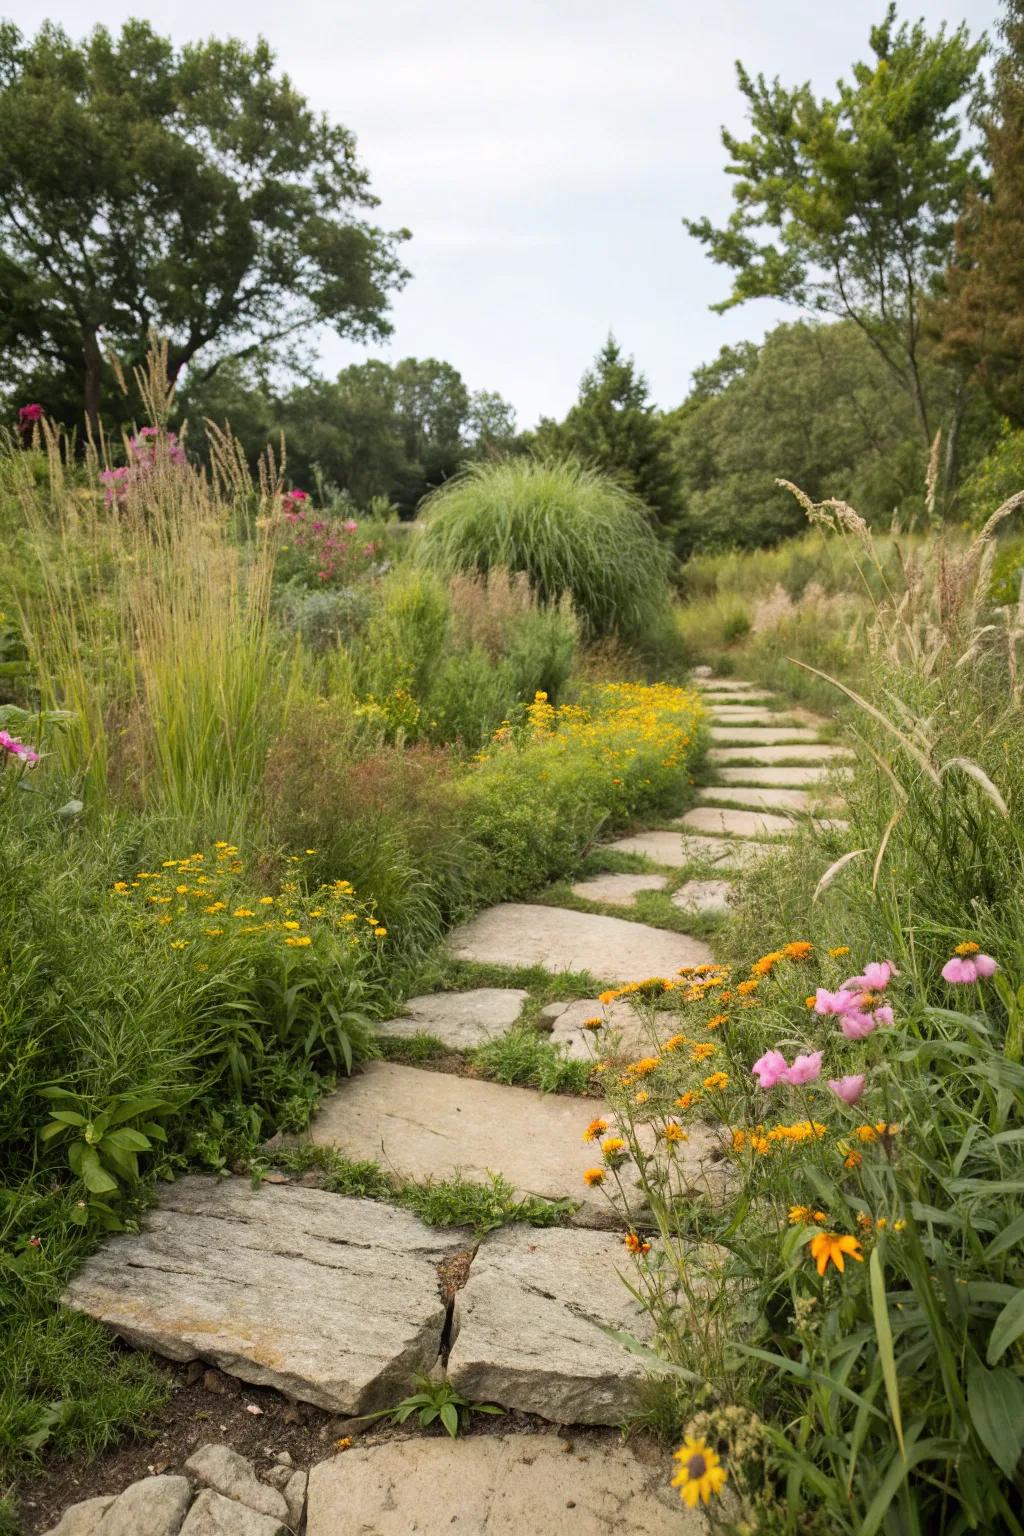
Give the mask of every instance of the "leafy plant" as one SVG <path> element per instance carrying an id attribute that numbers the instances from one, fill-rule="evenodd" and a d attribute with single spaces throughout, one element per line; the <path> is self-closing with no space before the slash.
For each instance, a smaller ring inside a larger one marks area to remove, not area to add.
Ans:
<path id="1" fill-rule="evenodd" d="M 403 1424 L 415 1414 L 421 1428 L 428 1428 L 438 1420 L 450 1436 L 455 1439 L 474 1414 L 501 1415 L 506 1410 L 496 1405 L 471 1401 L 458 1392 L 447 1378 L 436 1379 L 420 1373 L 417 1377 L 418 1391 L 406 1397 L 393 1407 L 364 1417 L 369 1419 L 388 1416 L 394 1424 Z"/>
<path id="2" fill-rule="evenodd" d="M 168 1136 L 162 1123 L 177 1107 L 166 1098 L 120 1092 L 101 1102 L 89 1100 L 69 1090 L 52 1085 L 38 1090 L 51 1103 L 51 1119 L 39 1130 L 40 1141 L 64 1145 L 70 1170 L 82 1181 L 90 1195 L 120 1194 L 122 1184 L 133 1185 L 139 1180 L 139 1155 L 154 1151 L 154 1143 L 165 1144 Z M 80 1225 L 87 1219 L 82 1211 Z"/>

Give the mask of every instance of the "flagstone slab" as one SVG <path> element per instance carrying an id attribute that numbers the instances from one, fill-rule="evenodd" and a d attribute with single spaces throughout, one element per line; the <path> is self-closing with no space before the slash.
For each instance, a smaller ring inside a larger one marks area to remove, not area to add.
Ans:
<path id="1" fill-rule="evenodd" d="M 746 680 L 729 677 L 708 676 L 694 677 L 694 685 L 705 691 L 745 692 L 752 689 L 756 685 Z"/>
<path id="2" fill-rule="evenodd" d="M 710 748 L 707 754 L 708 761 L 714 763 L 744 763 L 762 765 L 821 763 L 823 764 L 851 760 L 854 755 L 850 749 L 839 745 L 817 742 L 809 745 L 803 742 L 781 745 L 775 743 L 761 744 L 753 742 L 745 746 L 731 745 Z"/>
<path id="3" fill-rule="evenodd" d="M 767 726 L 730 724 L 718 725 L 712 723 L 709 734 L 712 742 L 723 745 L 748 743 L 752 746 L 762 746 L 775 745 L 787 742 L 800 743 L 811 743 L 816 742 L 819 734 L 816 729 L 805 726 Z"/>
<path id="4" fill-rule="evenodd" d="M 727 911 L 730 896 L 734 889 L 733 883 L 723 879 L 711 879 L 707 880 L 689 880 L 679 887 L 671 898 L 673 905 L 685 912 L 695 912 L 707 915 L 723 914 Z"/>
<path id="5" fill-rule="evenodd" d="M 795 788 L 817 785 L 821 792 L 826 788 L 828 777 L 838 773 L 847 776 L 848 770 L 824 764 L 818 765 L 766 766 L 755 764 L 744 766 L 719 766 L 714 777 L 722 784 L 766 787 Z"/>
<path id="6" fill-rule="evenodd" d="M 646 1373 L 643 1362 L 602 1330 L 606 1328 L 627 1331 L 645 1343 L 652 1338 L 653 1324 L 622 1281 L 635 1275 L 635 1266 L 618 1233 L 513 1226 L 488 1235 L 480 1244 L 464 1288 L 456 1296 L 454 1339 L 448 1361 L 449 1378 L 458 1391 L 471 1400 L 486 1401 L 562 1423 L 621 1424 L 635 1404 Z"/>
<path id="7" fill-rule="evenodd" d="M 159 1203 L 144 1216 L 142 1231 L 112 1236 L 87 1260 L 69 1283 L 64 1304 L 98 1319 L 129 1343 L 183 1362 L 200 1358 L 239 1378 L 334 1411 L 354 1415 L 396 1402 L 436 1360 L 446 1320 L 446 1307 L 438 1292 L 436 1263 L 470 1242 L 465 1231 L 428 1228 L 410 1213 L 390 1206 L 291 1185 L 264 1185 L 255 1190 L 248 1179 L 189 1176 L 161 1190 Z"/>
<path id="8" fill-rule="evenodd" d="M 687 812 L 678 822 L 681 827 L 695 833 L 741 837 L 760 837 L 792 834 L 795 825 L 789 817 L 760 811 L 700 806 Z"/>
<path id="9" fill-rule="evenodd" d="M 778 695 L 771 691 L 750 686 L 742 690 L 727 690 L 720 687 L 701 690 L 701 698 L 710 706 L 721 704 L 738 707 L 747 707 L 753 702 L 763 703 L 763 701 L 777 699 Z"/>
<path id="10" fill-rule="evenodd" d="M 739 724 L 750 724 L 764 727 L 793 725 L 799 723 L 806 724 L 807 722 L 798 722 L 787 711 L 776 711 L 767 707 L 739 706 L 728 706 L 716 704 L 711 712 L 713 721 L 722 725 Z"/>
<path id="11" fill-rule="evenodd" d="M 614 1054 L 635 1056 L 652 1053 L 667 1038 L 679 1031 L 679 1015 L 663 1010 L 657 1012 L 651 1020 L 624 1000 L 605 1005 L 595 998 L 550 1004 L 541 1011 L 540 1027 L 548 1030 L 551 1043 L 561 1049 L 569 1059 L 591 1061 Z M 600 1028 L 587 1027 L 595 1020 L 601 1020 Z"/>
<path id="12" fill-rule="evenodd" d="M 395 1038 L 407 1038 L 426 1033 L 455 1050 L 468 1050 L 506 1033 L 516 1022 L 529 995 L 526 990 L 517 988 L 479 988 L 458 992 L 445 992 L 415 997 L 405 1002 L 406 1016 L 376 1023 L 378 1033 Z"/>
<path id="13" fill-rule="evenodd" d="M 571 1443 L 556 1435 L 494 1434 L 431 1438 L 416 1436 L 369 1445 L 362 1442 L 311 1469 L 306 1536 L 434 1536 L 443 1531 L 456 1536 L 550 1536 L 706 1536 L 708 1525 L 702 1512 L 687 1509 L 671 1487 L 663 1455 L 642 1458 L 616 1437 L 583 1430 Z"/>
<path id="14" fill-rule="evenodd" d="M 784 788 L 718 785 L 712 785 L 699 790 L 697 798 L 703 804 L 718 803 L 756 810 L 776 810 L 785 812 L 806 813 L 811 809 L 812 799 L 804 790 Z"/>
<path id="15" fill-rule="evenodd" d="M 646 857 L 659 864 L 676 869 L 682 869 L 694 863 L 707 861 L 717 864 L 728 864 L 734 867 L 745 867 L 753 859 L 771 850 L 768 845 L 744 841 L 684 834 L 676 831 L 654 831 L 625 837 L 609 844 L 609 848 L 615 851 Z"/>
<path id="16" fill-rule="evenodd" d="M 572 887 L 573 894 L 583 899 L 591 901 L 626 906 L 633 904 L 637 895 L 642 892 L 662 890 L 667 882 L 665 876 L 652 874 L 603 873 L 575 883 Z"/>
<path id="17" fill-rule="evenodd" d="M 670 975 L 684 965 L 706 963 L 714 957 L 704 942 L 626 919 L 534 904 L 504 903 L 487 910 L 455 930 L 448 938 L 448 950 L 458 960 L 509 967 L 541 966 L 551 973 L 586 971 L 601 979 L 616 982 L 639 981 L 651 976 Z"/>

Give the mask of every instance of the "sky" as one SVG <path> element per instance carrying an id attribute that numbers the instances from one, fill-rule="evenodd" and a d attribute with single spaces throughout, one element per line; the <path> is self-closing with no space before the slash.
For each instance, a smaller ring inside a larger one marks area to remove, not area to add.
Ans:
<path id="1" fill-rule="evenodd" d="M 562 416 L 574 400 L 581 374 L 610 331 L 636 359 L 658 405 L 669 410 L 685 397 L 693 369 L 739 339 L 757 340 L 790 311 L 765 299 L 716 316 L 708 308 L 728 292 L 729 273 L 711 263 L 680 222 L 684 216 L 723 221 L 732 206 L 719 126 L 744 127 L 734 64 L 825 92 L 868 50 L 868 31 L 885 13 L 880 0 L 538 0 L 220 0 L 216 7 L 192 0 L 45 0 L 32 19 L 50 18 L 78 37 L 98 22 L 115 29 L 129 15 L 142 16 L 180 43 L 211 34 L 268 38 L 282 67 L 315 107 L 353 131 L 381 204 L 372 217 L 384 227 L 413 232 L 402 253 L 413 278 L 392 303 L 393 336 L 385 343 L 359 346 L 328 334 L 319 338 L 320 368 L 329 373 L 366 357 L 434 356 L 455 364 L 471 389 L 495 389 L 514 404 L 521 428 L 545 415 Z M 900 0 L 900 16 L 993 32 L 998 0 Z"/>

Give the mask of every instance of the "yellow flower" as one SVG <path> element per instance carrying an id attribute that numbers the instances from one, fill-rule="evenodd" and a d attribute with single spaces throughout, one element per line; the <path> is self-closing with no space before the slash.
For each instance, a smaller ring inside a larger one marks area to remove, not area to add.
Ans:
<path id="1" fill-rule="evenodd" d="M 723 1090 L 729 1085 L 729 1079 L 728 1074 L 720 1071 L 712 1074 L 703 1080 L 703 1086 L 710 1091 L 718 1091 Z"/>
<path id="2" fill-rule="evenodd" d="M 293 919 L 294 920 L 289 920 L 283 921 L 281 925 L 283 929 L 291 931 L 298 930 L 301 926 L 299 922 Z"/>
<path id="3" fill-rule="evenodd" d="M 236 918 L 246 918 L 256 916 L 255 912 L 251 909 L 240 907 L 233 912 L 232 916 Z"/>
<path id="4" fill-rule="evenodd" d="M 724 1013 L 720 1013 L 715 1015 L 707 1021 L 705 1027 L 709 1030 L 715 1030 L 719 1028 L 724 1024 L 728 1022 L 728 1015 Z"/>
<path id="5" fill-rule="evenodd" d="M 301 936 L 288 936 L 285 940 L 285 944 L 290 947 L 307 947 L 312 943 L 311 938 L 307 935 Z"/>
<path id="6" fill-rule="evenodd" d="M 606 1177 L 606 1169 L 599 1167 L 594 1167 L 585 1171 L 583 1175 L 583 1182 L 589 1187 L 596 1187 L 603 1183 Z"/>
<path id="7" fill-rule="evenodd" d="M 607 1005 L 615 1001 L 619 995 L 619 991 L 614 990 L 607 990 L 599 994 L 599 1000 L 603 1005 Z"/>
<path id="8" fill-rule="evenodd" d="M 641 1090 L 634 1095 L 634 1103 L 639 1106 L 642 1106 L 648 1102 L 650 1095 L 646 1090 Z"/>
<path id="9" fill-rule="evenodd" d="M 695 1508 L 702 1500 L 706 1505 L 712 1496 L 720 1493 L 727 1479 L 727 1474 L 716 1452 L 708 1446 L 703 1439 L 695 1439 L 687 1436 L 682 1446 L 673 1453 L 673 1459 L 681 1464 L 670 1485 L 679 1489 L 681 1498 L 688 1507 Z"/>
<path id="10" fill-rule="evenodd" d="M 586 1142 L 592 1142 L 597 1140 L 608 1130 L 609 1124 L 607 1120 L 602 1118 L 597 1118 L 592 1120 L 585 1130 L 582 1139 Z"/>
<path id="11" fill-rule="evenodd" d="M 375 937 L 382 938 L 388 935 L 388 930 L 382 926 L 378 926 L 374 928 Z"/>
<path id="12" fill-rule="evenodd" d="M 594 1016 L 583 1021 L 582 1028 L 595 1031 L 604 1027 L 605 1023 L 603 1018 Z"/>
<path id="13" fill-rule="evenodd" d="M 306 848 L 305 852 L 307 856 L 311 856 L 316 854 L 317 850 L 312 848 Z"/>
<path id="14" fill-rule="evenodd" d="M 128 888 L 128 883 L 122 880 L 114 883 L 112 890 L 117 893 L 124 893 Z"/>
<path id="15" fill-rule="evenodd" d="M 756 990 L 759 983 L 757 979 L 751 979 L 739 983 L 736 988 L 737 993 L 742 996 L 747 996 Z"/>
<path id="16" fill-rule="evenodd" d="M 187 947 L 188 941 L 184 940 L 175 940 L 171 942 L 170 947 L 175 950 L 182 950 Z"/>
<path id="17" fill-rule="evenodd" d="M 666 1142 L 673 1143 L 688 1142 L 688 1134 L 683 1127 L 674 1122 L 668 1122 L 665 1127 L 663 1134 Z"/>
<path id="18" fill-rule="evenodd" d="M 863 1157 L 861 1153 L 856 1151 L 851 1151 L 844 1159 L 843 1166 L 848 1169 L 855 1169 L 861 1165 L 863 1161 Z"/>
<path id="19" fill-rule="evenodd" d="M 683 1110 L 689 1109 L 694 1103 L 698 1102 L 701 1096 L 700 1093 L 692 1090 L 688 1090 L 675 1100 L 677 1107 Z"/>
<path id="20" fill-rule="evenodd" d="M 218 927 L 211 927 L 204 930 L 205 935 L 213 937 L 222 935 L 224 930 Z"/>
<path id="21" fill-rule="evenodd" d="M 782 952 L 786 958 L 795 959 L 801 959 L 808 958 L 813 951 L 813 945 L 808 941 L 796 941 L 784 945 Z"/>
<path id="22" fill-rule="evenodd" d="M 717 1053 L 717 1046 L 712 1042 L 702 1042 L 692 1046 L 690 1053 L 690 1057 L 691 1061 L 698 1063 L 702 1062 Z"/>
<path id="23" fill-rule="evenodd" d="M 665 1041 L 663 1047 L 663 1051 L 670 1053 L 683 1045 L 687 1044 L 687 1036 L 680 1034 L 676 1034 Z"/>
<path id="24" fill-rule="evenodd" d="M 979 952 L 980 948 L 979 943 L 969 941 L 960 944 L 955 947 L 955 954 L 962 956 L 967 956 L 975 954 Z"/>
<path id="25" fill-rule="evenodd" d="M 849 946 L 843 945 L 828 949 L 828 954 L 830 958 L 837 958 L 850 954 Z"/>
<path id="26" fill-rule="evenodd" d="M 180 884 L 175 887 L 176 894 L 187 894 L 189 889 L 188 884 Z"/>
<path id="27" fill-rule="evenodd" d="M 812 1256 L 815 1260 L 819 1276 L 823 1276 L 829 1263 L 833 1263 L 840 1273 L 844 1272 L 845 1266 L 844 1254 L 859 1262 L 863 1262 L 863 1256 L 860 1250 L 860 1241 L 851 1234 L 839 1235 L 828 1233 L 818 1233 L 811 1241 L 809 1247 Z"/>
<path id="28" fill-rule="evenodd" d="M 265 896 L 259 899 L 259 904 L 264 906 L 273 905 L 274 898 L 270 896 Z"/>
<path id="29" fill-rule="evenodd" d="M 621 1137 L 611 1136 L 604 1139 L 601 1143 L 602 1153 L 606 1160 L 611 1162 L 619 1158 L 626 1151 L 626 1143 Z"/>
<path id="30" fill-rule="evenodd" d="M 650 1252 L 651 1244 L 634 1232 L 627 1232 L 623 1239 L 624 1246 L 632 1255 L 643 1256 Z"/>
<path id="31" fill-rule="evenodd" d="M 226 908 L 226 903 L 222 901 L 217 901 L 203 908 L 205 914 L 212 915 Z"/>
<path id="32" fill-rule="evenodd" d="M 341 921 L 348 923 L 357 921 L 357 915 L 351 912 L 343 914 Z"/>

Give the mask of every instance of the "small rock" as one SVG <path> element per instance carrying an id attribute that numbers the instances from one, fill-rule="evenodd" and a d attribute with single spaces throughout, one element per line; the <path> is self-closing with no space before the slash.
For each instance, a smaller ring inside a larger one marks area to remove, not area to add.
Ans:
<path id="1" fill-rule="evenodd" d="M 292 1475 L 284 1491 L 284 1496 L 289 1510 L 289 1522 L 294 1530 L 298 1530 L 300 1525 L 305 1506 L 308 1478 L 307 1473 L 303 1470 L 295 1470 Z"/>
<path id="2" fill-rule="evenodd" d="M 289 1402 L 283 1411 L 282 1417 L 285 1424 L 292 1425 L 301 1425 L 305 1423 L 305 1418 L 303 1410 L 300 1404 L 293 1402 Z"/>
<path id="3" fill-rule="evenodd" d="M 303 1173 L 297 1182 L 304 1188 L 322 1188 L 326 1182 L 326 1175 L 323 1170 L 315 1169 L 310 1169 Z"/>
<path id="4" fill-rule="evenodd" d="M 186 1469 L 201 1483 L 257 1512 L 280 1520 L 288 1518 L 288 1507 L 282 1493 L 259 1481 L 251 1464 L 228 1446 L 220 1444 L 206 1444 L 186 1461 Z"/>
<path id="5" fill-rule="evenodd" d="M 97 1536 L 178 1536 L 192 1497 L 192 1486 L 186 1477 L 165 1475 L 147 1478 L 131 1485 L 115 1500 L 98 1525 Z"/>
<path id="6" fill-rule="evenodd" d="M 293 1467 L 293 1458 L 287 1449 L 283 1449 L 274 1456 L 274 1460 L 281 1465 L 288 1467 Z"/>
<path id="7" fill-rule="evenodd" d="M 257 1512 L 210 1489 L 204 1489 L 198 1496 L 181 1530 L 180 1536 L 288 1536 L 287 1528 L 281 1520 Z"/>
<path id="8" fill-rule="evenodd" d="M 203 1372 L 202 1381 L 204 1389 L 218 1395 L 229 1395 L 233 1389 L 227 1377 L 222 1373 L 214 1369 L 207 1369 Z"/>
<path id="9" fill-rule="evenodd" d="M 73 1505 L 66 1509 L 57 1525 L 51 1528 L 44 1536 L 95 1536 L 100 1520 L 115 1500 L 115 1495 L 105 1495 L 86 1500 Z"/>
<path id="10" fill-rule="evenodd" d="M 279 1491 L 283 1492 L 294 1471 L 293 1467 L 275 1464 L 264 1470 L 262 1474 L 264 1481 Z"/>

